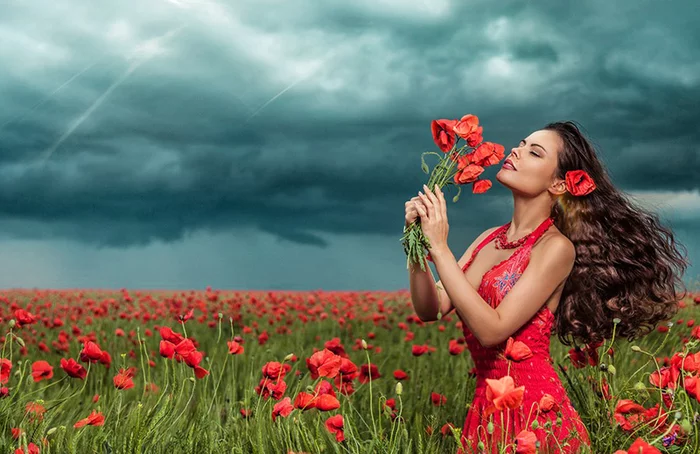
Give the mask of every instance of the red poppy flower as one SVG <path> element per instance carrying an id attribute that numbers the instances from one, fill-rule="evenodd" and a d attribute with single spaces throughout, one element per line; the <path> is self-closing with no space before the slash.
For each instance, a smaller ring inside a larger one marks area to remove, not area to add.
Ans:
<path id="1" fill-rule="evenodd" d="M 326 420 L 325 425 L 327 429 L 330 433 L 335 435 L 337 443 L 344 441 L 344 433 L 343 429 L 344 425 L 343 416 L 341 415 L 332 416 Z"/>
<path id="2" fill-rule="evenodd" d="M 442 395 L 438 393 L 432 392 L 431 395 L 431 400 L 434 406 L 440 406 L 446 404 L 447 400 L 446 396 Z"/>
<path id="3" fill-rule="evenodd" d="M 364 364 L 361 366 L 359 378 L 360 383 L 364 384 L 369 383 L 370 379 L 373 381 L 381 377 L 376 364 L 371 364 L 371 367 L 366 364 Z"/>
<path id="4" fill-rule="evenodd" d="M 522 403 L 525 386 L 523 385 L 516 388 L 512 377 L 507 375 L 499 379 L 486 379 L 487 386 L 486 393 L 487 400 L 493 405 L 485 412 L 489 414 L 496 410 L 503 410 L 507 408 L 512 409 L 518 408 Z"/>
<path id="5" fill-rule="evenodd" d="M 340 408 L 340 403 L 337 398 L 332 395 L 328 394 L 324 394 L 317 397 L 315 401 L 315 407 L 321 411 L 331 411 Z"/>
<path id="6" fill-rule="evenodd" d="M 613 454 L 662 454 L 658 449 L 651 445 L 650 445 L 640 437 L 636 439 L 634 443 L 630 447 L 627 451 L 622 450 L 618 450 Z"/>
<path id="7" fill-rule="evenodd" d="M 244 352 L 244 348 L 242 345 L 235 341 L 227 341 L 227 344 L 229 349 L 229 353 L 235 355 L 243 354 Z"/>
<path id="8" fill-rule="evenodd" d="M 596 185 L 592 178 L 583 170 L 566 171 L 565 180 L 567 189 L 575 196 L 584 196 L 596 189 Z"/>
<path id="9" fill-rule="evenodd" d="M 32 365 L 32 376 L 34 381 L 38 382 L 42 380 L 50 380 L 53 376 L 53 368 L 47 361 L 41 360 L 37 360 Z"/>
<path id="10" fill-rule="evenodd" d="M 480 179 L 473 182 L 472 192 L 475 194 L 479 194 L 487 192 L 492 186 L 492 182 L 490 180 L 486 179 Z"/>
<path id="11" fill-rule="evenodd" d="M 441 119 L 431 121 L 431 130 L 434 142 L 444 153 L 449 152 L 455 144 L 457 139 L 453 128 L 457 124 L 457 120 Z"/>
<path id="12" fill-rule="evenodd" d="M 294 407 L 298 409 L 304 410 L 308 410 L 314 408 L 315 408 L 315 401 L 316 397 L 306 392 L 299 392 L 296 397 L 294 401 Z"/>
<path id="13" fill-rule="evenodd" d="M 294 407 L 291 403 L 290 397 L 286 397 L 280 401 L 273 406 L 272 416 L 272 420 L 275 421 L 277 416 L 287 417 L 293 411 Z"/>
<path id="14" fill-rule="evenodd" d="M 1 358 L 0 361 L 0 384 L 4 384 L 8 383 L 12 367 L 12 363 L 9 359 Z"/>
<path id="15" fill-rule="evenodd" d="M 515 442 L 516 444 L 516 454 L 536 454 L 537 450 L 536 447 L 537 439 L 536 435 L 532 432 L 528 430 L 524 429 L 519 432 L 516 436 Z"/>
<path id="16" fill-rule="evenodd" d="M 479 127 L 479 121 L 478 117 L 472 114 L 466 114 L 453 126 L 453 130 L 458 136 L 467 141 L 468 145 L 472 147 L 476 145 L 483 140 L 482 137 L 483 127 Z"/>
<path id="17" fill-rule="evenodd" d="M 518 362 L 532 357 L 532 352 L 530 348 L 523 342 L 514 340 L 514 337 L 508 337 L 507 344 L 505 350 L 505 357 L 509 360 Z"/>
<path id="18" fill-rule="evenodd" d="M 104 425 L 105 420 L 104 415 L 100 412 L 93 410 L 90 415 L 86 418 L 80 420 L 74 424 L 74 428 L 79 428 L 87 425 L 100 426 Z"/>
<path id="19" fill-rule="evenodd" d="M 87 374 L 87 370 L 83 366 L 78 363 L 72 358 L 68 359 L 62 358 L 60 361 L 60 365 L 63 370 L 71 377 L 80 379 L 84 379 Z"/>
<path id="20" fill-rule="evenodd" d="M 412 348 L 412 355 L 415 356 L 420 356 L 428 352 L 428 346 L 426 345 L 413 345 Z"/>
<path id="21" fill-rule="evenodd" d="M 408 374 L 404 371 L 400 369 L 396 370 L 395 370 L 393 374 L 395 379 L 398 380 L 405 380 L 409 379 L 409 378 Z"/>
<path id="22" fill-rule="evenodd" d="M 121 368 L 117 374 L 113 377 L 113 381 L 115 388 L 123 390 L 130 389 L 134 387 L 134 383 L 132 378 L 135 376 L 137 369 L 134 367 L 130 367 L 127 369 Z"/>
<path id="23" fill-rule="evenodd" d="M 313 354 L 310 358 L 306 359 L 307 366 L 310 371 L 312 380 L 321 377 L 333 378 L 339 373 L 342 363 L 342 358 L 326 348 Z"/>

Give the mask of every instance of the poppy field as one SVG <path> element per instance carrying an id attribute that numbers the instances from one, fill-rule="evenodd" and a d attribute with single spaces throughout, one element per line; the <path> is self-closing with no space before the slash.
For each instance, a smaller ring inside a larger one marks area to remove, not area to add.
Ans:
<path id="1" fill-rule="evenodd" d="M 237 292 L 208 289 L 197 291 L 13 290 L 0 293 L 0 453 L 266 453 L 455 452 L 475 382 L 473 363 L 464 343 L 460 320 L 454 313 L 436 322 L 424 323 L 414 315 L 409 292 L 287 292 L 277 291 Z M 589 430 L 595 453 L 694 453 L 700 451 L 700 325 L 694 322 L 700 311 L 700 292 L 683 299 L 676 317 L 636 342 L 613 338 L 603 344 L 570 348 L 552 338 L 551 356 L 569 396 Z M 518 406 L 517 391 L 505 381 L 493 384 L 494 405 Z M 513 453 L 538 453 L 531 431 L 525 430 L 509 442 Z M 527 348 L 511 341 L 504 353 L 510 362 L 526 354 Z M 557 424 L 557 402 L 543 400 L 538 411 L 551 412 L 553 424 Z"/>

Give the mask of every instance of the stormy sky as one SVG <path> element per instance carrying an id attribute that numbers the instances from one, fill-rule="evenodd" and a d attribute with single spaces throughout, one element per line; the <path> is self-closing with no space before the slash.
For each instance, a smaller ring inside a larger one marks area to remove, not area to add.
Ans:
<path id="1" fill-rule="evenodd" d="M 48 1 L 0 0 L 0 287 L 194 289 L 204 288 L 313 290 L 398 289 L 409 287 L 401 242 L 405 201 L 421 189 L 420 153 L 436 149 L 430 134 L 430 120 L 478 114 L 488 140 L 510 147 L 551 120 L 575 120 L 585 127 L 616 185 L 671 226 L 693 262 L 700 256 L 700 33 L 700 12 L 694 0 L 560 1 L 363 0 L 347 1 L 198 0 Z M 495 183 L 487 194 L 463 194 L 458 204 L 449 204 L 450 246 L 457 257 L 482 230 L 511 220 L 512 193 L 495 180 L 496 166 L 483 174 Z M 697 281 L 700 267 L 690 267 L 685 282 Z"/>

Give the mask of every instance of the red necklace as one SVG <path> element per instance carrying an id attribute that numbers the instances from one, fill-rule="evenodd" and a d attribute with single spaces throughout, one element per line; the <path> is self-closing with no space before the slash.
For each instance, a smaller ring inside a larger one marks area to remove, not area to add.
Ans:
<path id="1" fill-rule="evenodd" d="M 519 247 L 527 241 L 527 239 L 537 231 L 537 228 L 533 231 L 521 238 L 515 241 L 511 242 L 507 241 L 506 232 L 511 223 L 509 222 L 498 234 L 495 239 L 495 249 L 511 249 Z"/>

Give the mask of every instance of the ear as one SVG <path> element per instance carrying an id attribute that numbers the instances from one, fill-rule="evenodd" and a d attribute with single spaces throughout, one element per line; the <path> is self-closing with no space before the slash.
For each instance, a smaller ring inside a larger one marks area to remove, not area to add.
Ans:
<path id="1" fill-rule="evenodd" d="M 549 191 L 554 195 L 558 196 L 563 194 L 567 192 L 566 185 L 566 181 L 562 179 L 556 178 L 549 188 Z"/>

